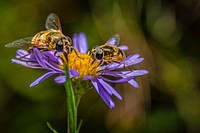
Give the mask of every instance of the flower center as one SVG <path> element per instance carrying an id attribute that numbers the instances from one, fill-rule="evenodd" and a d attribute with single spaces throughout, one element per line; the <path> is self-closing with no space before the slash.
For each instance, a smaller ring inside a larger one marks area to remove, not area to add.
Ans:
<path id="1" fill-rule="evenodd" d="M 68 54 L 67 59 L 66 58 L 63 53 L 61 56 L 61 58 L 64 62 L 68 63 L 69 70 L 70 69 L 74 69 L 79 72 L 81 78 L 82 77 L 83 77 L 87 75 L 91 76 L 96 75 L 96 74 L 99 70 L 100 66 L 100 62 L 97 61 L 93 59 L 90 55 L 81 53 L 75 50 L 72 51 L 72 52 Z M 61 69 L 64 69 L 64 63 L 61 63 Z"/>

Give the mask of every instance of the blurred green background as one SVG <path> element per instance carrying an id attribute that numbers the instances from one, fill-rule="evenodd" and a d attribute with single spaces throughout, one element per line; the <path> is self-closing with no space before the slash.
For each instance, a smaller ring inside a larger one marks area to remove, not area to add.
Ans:
<path id="1" fill-rule="evenodd" d="M 44 25 L 47 16 L 52 12 L 56 13 L 60 18 L 64 34 L 72 37 L 74 33 L 85 32 L 88 38 L 90 48 L 96 44 L 102 44 L 107 41 L 110 35 L 118 33 L 121 37 L 121 44 L 130 46 L 126 54 L 138 53 L 146 59 L 135 68 L 149 70 L 149 74 L 135 79 L 140 83 L 140 89 L 133 89 L 129 84 L 119 84 L 115 86 L 123 98 L 122 102 L 114 98 L 116 105 L 115 109 L 109 109 L 102 101 L 94 90 L 89 91 L 83 98 L 80 104 L 79 110 L 79 117 L 84 119 L 83 125 L 81 129 L 81 133 L 196 133 L 200 132 L 200 68 L 200 1 L 196 0 L 189 1 L 183 0 L 76 0 L 36 0 L 32 1 L 20 0 L 1 0 L 0 3 L 0 110 L 0 132 L 5 133 L 51 133 L 46 124 L 47 120 L 60 133 L 66 133 L 66 103 L 64 86 L 55 84 L 53 78 L 46 80 L 35 87 L 29 88 L 30 83 L 46 71 L 29 69 L 10 62 L 11 58 L 15 57 L 16 49 L 9 49 L 4 47 L 5 44 L 17 39 L 35 35 L 38 32 L 45 29 Z"/>

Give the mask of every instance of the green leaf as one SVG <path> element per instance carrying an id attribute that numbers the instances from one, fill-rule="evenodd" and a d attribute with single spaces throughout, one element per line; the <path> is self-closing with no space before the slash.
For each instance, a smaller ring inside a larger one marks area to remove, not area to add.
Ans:
<path id="1" fill-rule="evenodd" d="M 82 125 L 83 121 L 82 119 L 81 119 L 78 126 L 76 133 L 79 133 L 79 131 Z"/>
<path id="2" fill-rule="evenodd" d="M 49 129 L 55 133 L 59 133 L 49 124 L 51 123 L 47 122 L 47 125 Z"/>

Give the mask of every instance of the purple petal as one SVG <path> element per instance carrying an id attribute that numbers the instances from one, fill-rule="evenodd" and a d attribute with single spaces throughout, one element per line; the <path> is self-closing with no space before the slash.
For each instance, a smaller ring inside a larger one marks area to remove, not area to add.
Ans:
<path id="1" fill-rule="evenodd" d="M 43 60 L 44 64 L 46 65 L 46 69 L 51 70 L 51 71 L 56 71 L 61 73 L 64 73 L 64 70 L 62 70 L 59 68 L 59 64 L 55 64 L 55 63 L 51 62 L 51 60 L 48 61 L 47 60 Z M 51 62 L 51 63 L 50 62 Z"/>
<path id="2" fill-rule="evenodd" d="M 104 72 L 100 75 L 105 75 L 115 77 L 121 77 L 125 75 L 120 72 L 122 71 L 110 71 L 108 72 Z"/>
<path id="3" fill-rule="evenodd" d="M 42 67 L 47 69 L 48 68 L 44 62 L 45 59 L 43 57 L 40 51 L 36 48 L 33 49 L 34 53 L 35 57 L 36 57 L 37 61 Z"/>
<path id="4" fill-rule="evenodd" d="M 105 65 L 100 67 L 100 70 L 109 71 L 115 69 L 121 65 L 118 63 L 113 63 L 111 64 Z"/>
<path id="5" fill-rule="evenodd" d="M 71 69 L 69 70 L 70 78 L 75 77 L 80 77 L 80 76 L 79 72 L 74 69 Z"/>
<path id="6" fill-rule="evenodd" d="M 139 58 L 140 55 L 138 54 L 133 54 L 135 55 L 130 55 L 119 64 L 121 65 L 117 68 L 123 68 L 125 66 L 129 66 L 137 64 L 144 60 L 144 58 Z"/>
<path id="7" fill-rule="evenodd" d="M 126 59 L 119 63 L 113 63 L 110 65 L 108 65 L 100 67 L 100 70 L 108 69 L 106 70 L 109 71 L 116 69 L 123 68 L 126 66 L 126 67 L 134 65 L 139 63 L 143 61 L 145 59 L 143 58 L 139 58 L 140 55 L 138 54 L 134 54 L 136 55 L 129 55 Z"/>
<path id="8" fill-rule="evenodd" d="M 122 46 L 118 46 L 119 49 L 124 51 L 127 50 L 128 50 L 128 46 L 124 45 L 120 45 Z"/>
<path id="9" fill-rule="evenodd" d="M 135 80 L 131 79 L 131 80 L 127 82 L 133 86 L 133 87 L 138 88 L 139 88 L 139 86 L 137 82 Z"/>
<path id="10" fill-rule="evenodd" d="M 117 80 L 113 80 L 105 78 L 106 77 L 100 77 L 106 81 L 113 83 L 118 83 L 127 82 L 132 79 L 133 79 L 133 77 L 129 77 L 123 78 Z"/>
<path id="11" fill-rule="evenodd" d="M 74 48 L 78 49 L 79 48 L 78 45 L 77 38 L 78 40 L 78 36 L 79 35 L 75 34 L 73 36 L 73 44 Z"/>
<path id="12" fill-rule="evenodd" d="M 32 87 L 38 84 L 46 79 L 56 73 L 54 72 L 49 72 L 45 74 L 40 77 L 33 82 L 31 83 L 30 87 Z"/>
<path id="13" fill-rule="evenodd" d="M 131 71 L 110 71 L 106 72 L 106 71 L 101 74 L 102 75 L 106 75 L 116 77 L 121 77 L 125 78 L 128 77 L 132 77 L 144 75 L 148 73 L 148 71 L 146 70 L 135 70 Z"/>
<path id="14" fill-rule="evenodd" d="M 121 78 L 128 78 L 127 80 L 129 80 L 128 76 L 129 77 L 132 77 L 133 79 L 133 76 L 129 76 L 125 75 L 129 72 L 129 73 L 132 71 L 124 71 L 126 72 L 122 71 L 109 71 L 111 72 L 102 73 L 102 76 L 109 76 Z"/>
<path id="15" fill-rule="evenodd" d="M 127 57 L 125 57 L 127 58 L 122 61 L 125 62 L 132 60 L 138 59 L 140 56 L 139 54 L 133 54 L 135 55 L 130 55 Z"/>
<path id="16" fill-rule="evenodd" d="M 79 33 L 78 40 L 79 46 L 79 50 L 81 53 L 85 53 L 85 55 L 88 51 L 88 46 L 89 48 L 87 38 L 85 34 L 82 32 L 83 33 Z"/>
<path id="17" fill-rule="evenodd" d="M 134 70 L 133 72 L 129 71 L 127 71 L 121 72 L 126 76 L 130 76 L 128 77 L 133 76 L 139 76 L 143 75 L 148 74 L 148 71 L 146 70 Z"/>
<path id="18" fill-rule="evenodd" d="M 27 67 L 35 68 L 39 69 L 43 69 L 37 62 L 33 62 L 29 61 L 31 62 L 26 62 L 28 66 Z"/>
<path id="19" fill-rule="evenodd" d="M 111 108 L 113 108 L 115 105 L 112 99 L 108 93 L 109 92 L 106 92 L 103 86 L 96 80 L 94 81 L 93 79 L 92 83 L 94 86 L 97 92 L 105 103 Z"/>
<path id="20" fill-rule="evenodd" d="M 56 83 L 61 84 L 65 83 L 66 81 L 66 76 L 64 75 L 60 76 L 59 76 L 54 79 Z M 72 69 L 70 69 L 69 72 L 70 78 L 77 77 L 81 76 L 80 75 L 76 70 Z"/>
<path id="21" fill-rule="evenodd" d="M 97 92 L 98 93 L 99 93 L 99 89 L 98 85 L 97 80 L 91 80 L 92 83 L 94 87 Z"/>
<path id="22" fill-rule="evenodd" d="M 34 50 L 34 54 L 36 58 L 38 63 L 44 68 L 49 70 L 61 72 L 62 73 L 63 71 L 59 68 L 58 60 L 59 59 L 55 58 L 55 56 L 51 55 L 54 53 L 46 52 L 45 52 L 44 56 L 43 53 L 42 53 L 36 48 L 32 49 Z"/>
<path id="23" fill-rule="evenodd" d="M 26 67 L 33 68 L 42 69 L 42 67 L 38 64 L 37 63 L 34 65 L 30 65 L 29 62 L 25 62 L 20 60 L 15 59 L 11 59 L 12 62 L 17 64 L 22 65 Z"/>
<path id="24" fill-rule="evenodd" d="M 17 55 L 20 56 L 28 55 L 29 54 L 28 51 L 20 49 L 18 50 L 17 51 Z"/>
<path id="25" fill-rule="evenodd" d="M 27 63 L 28 62 L 26 62 L 19 60 L 15 59 L 11 59 L 11 62 L 14 63 L 28 67 L 29 67 Z"/>
<path id="26" fill-rule="evenodd" d="M 86 75 L 88 76 L 84 76 L 83 80 L 90 80 L 94 77 L 90 76 Z"/>
<path id="27" fill-rule="evenodd" d="M 130 66 L 135 65 L 143 61 L 145 59 L 143 58 L 138 58 L 134 60 L 129 59 L 131 60 L 129 60 L 125 61 L 125 66 Z"/>
<path id="28" fill-rule="evenodd" d="M 78 51 L 85 54 L 88 52 L 88 46 L 89 48 L 87 38 L 85 34 L 82 32 L 78 34 L 75 34 L 73 37 L 73 39 L 74 47 L 77 48 Z"/>
<path id="29" fill-rule="evenodd" d="M 105 90 L 101 84 L 98 84 L 99 90 L 100 91 L 99 94 L 102 99 L 110 108 L 114 108 L 115 105 L 111 97 Z"/>
<path id="30" fill-rule="evenodd" d="M 56 63 L 59 64 L 59 60 L 55 55 L 54 57 L 54 52 L 48 51 L 44 52 L 43 53 L 47 59 L 45 59 Z"/>
<path id="31" fill-rule="evenodd" d="M 111 96 L 113 93 L 118 99 L 122 100 L 122 98 L 118 92 L 110 85 L 106 82 L 104 81 L 100 78 L 101 79 L 98 79 L 99 82 Z"/>
<path id="32" fill-rule="evenodd" d="M 29 53 L 28 52 L 28 51 L 20 49 L 16 51 L 18 52 L 17 53 L 16 58 L 18 58 L 25 61 L 36 61 L 36 59 L 31 57 L 33 57 L 33 54 Z"/>
<path id="33" fill-rule="evenodd" d="M 131 60 L 133 60 L 139 58 L 141 56 L 139 54 L 135 54 L 133 55 L 129 55 L 127 58 Z"/>
<path id="34" fill-rule="evenodd" d="M 137 82 L 132 78 L 134 77 L 125 77 L 121 79 L 117 80 L 112 80 L 102 77 L 104 80 L 112 83 L 118 83 L 127 82 L 133 86 L 133 87 L 138 88 L 139 88 L 139 86 Z"/>
<path id="35" fill-rule="evenodd" d="M 121 62 L 119 63 L 114 63 L 110 64 L 100 67 L 100 70 L 107 69 L 105 70 L 110 71 L 116 69 L 125 67 L 125 61 L 130 60 L 128 59 L 132 58 L 132 55 L 129 55 L 128 57 Z M 139 55 L 134 55 L 135 58 L 137 58 L 139 57 Z M 138 56 L 138 57 L 137 57 L 137 56 Z"/>
<path id="36" fill-rule="evenodd" d="M 65 83 L 66 81 L 66 76 L 64 74 L 63 76 L 59 76 L 54 79 L 56 83 L 61 84 Z"/>

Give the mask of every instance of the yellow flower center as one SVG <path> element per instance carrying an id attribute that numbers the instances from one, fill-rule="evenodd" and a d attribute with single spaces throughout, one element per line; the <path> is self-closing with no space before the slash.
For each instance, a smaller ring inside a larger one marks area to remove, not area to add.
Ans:
<path id="1" fill-rule="evenodd" d="M 74 69 L 79 72 L 81 78 L 82 77 L 83 77 L 87 75 L 91 76 L 96 75 L 96 74 L 99 70 L 100 66 L 100 62 L 99 62 L 95 60 L 88 54 L 79 53 L 79 52 L 75 50 L 73 51 L 67 55 L 67 59 L 65 54 L 65 57 L 64 54 L 61 54 L 61 58 L 63 61 L 63 63 L 61 63 L 61 69 L 64 69 L 64 62 L 68 64 L 69 69 Z"/>

